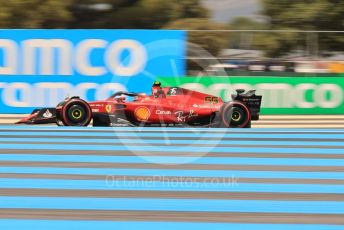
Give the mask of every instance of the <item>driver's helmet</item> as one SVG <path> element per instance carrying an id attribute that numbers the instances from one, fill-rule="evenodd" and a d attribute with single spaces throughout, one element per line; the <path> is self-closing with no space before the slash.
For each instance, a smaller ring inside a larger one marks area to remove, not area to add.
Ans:
<path id="1" fill-rule="evenodd" d="M 161 87 L 161 82 L 157 81 L 156 80 L 153 84 L 152 89 L 152 94 L 155 98 L 160 97 L 161 97 L 165 94 L 164 93 Z"/>
<path id="2" fill-rule="evenodd" d="M 153 87 L 161 87 L 161 82 L 157 81 L 156 80 L 153 84 Z"/>

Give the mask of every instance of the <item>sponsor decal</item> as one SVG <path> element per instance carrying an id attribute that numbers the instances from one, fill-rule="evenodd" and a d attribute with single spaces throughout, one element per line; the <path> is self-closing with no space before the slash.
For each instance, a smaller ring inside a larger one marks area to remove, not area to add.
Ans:
<path id="1" fill-rule="evenodd" d="M 173 113 L 171 111 L 157 110 L 156 109 L 156 114 L 159 115 L 170 115 Z"/>
<path id="2" fill-rule="evenodd" d="M 68 95 L 77 96 L 87 101 L 104 100 L 117 91 L 142 92 L 149 93 L 151 90 L 152 76 L 171 76 L 177 73 L 181 76 L 185 75 L 185 47 L 186 32 L 175 30 L 103 30 L 68 30 L 60 29 L 56 30 L 32 29 L 9 30 L 3 29 L 1 33 L 0 44 L 0 79 L 0 105 L 0 113 L 30 113 L 34 107 L 54 107 Z M 150 77 L 145 73 L 151 73 Z M 172 62 L 174 68 L 170 67 Z"/>
<path id="3" fill-rule="evenodd" d="M 142 121 L 147 121 L 149 118 L 151 114 L 150 110 L 146 107 L 143 106 L 136 108 L 134 112 L 134 116 L 135 116 L 137 120 Z"/>
<path id="4" fill-rule="evenodd" d="M 103 107 L 103 104 L 92 104 L 92 107 Z"/>
<path id="5" fill-rule="evenodd" d="M 92 109 L 92 112 L 99 112 L 99 109 Z"/>
<path id="6" fill-rule="evenodd" d="M 221 98 L 225 101 L 230 101 L 232 94 L 236 94 L 234 89 L 257 90 L 255 94 L 263 96 L 261 114 L 267 115 L 270 114 L 327 114 L 342 114 L 344 110 L 344 81 L 339 77 L 326 76 L 327 77 L 261 77 L 249 78 L 243 77 L 230 79 L 209 77 L 195 78 L 191 77 L 178 79 L 165 79 L 165 84 L 172 85 L 176 85 L 183 88 L 194 90 L 212 95 Z M 221 103 L 216 104 L 208 103 L 204 103 L 210 106 L 218 107 Z"/>
<path id="7" fill-rule="evenodd" d="M 184 122 L 188 119 L 189 119 L 193 117 L 197 117 L 199 115 L 193 111 L 195 110 L 191 110 L 186 114 L 185 115 L 184 111 L 179 111 L 175 112 L 176 118 L 177 116 L 177 121 L 180 122 Z"/>
<path id="8" fill-rule="evenodd" d="M 214 97 L 208 96 L 209 97 L 205 97 L 205 103 L 214 104 L 220 103 L 219 102 L 219 98 L 218 97 Z"/>
<path id="9" fill-rule="evenodd" d="M 342 105 L 344 98 L 344 88 L 337 84 L 326 83 L 324 84 L 302 83 L 294 85 L 286 83 L 264 83 L 252 85 L 253 84 L 230 84 L 232 85 L 221 83 L 216 83 L 206 87 L 198 83 L 189 83 L 182 85 L 185 88 L 192 86 L 192 88 L 199 88 L 200 91 L 216 95 L 221 95 L 221 93 L 225 93 L 224 98 L 229 98 L 234 89 L 241 88 L 248 90 L 253 89 L 257 90 L 257 94 L 263 95 L 262 108 L 298 108 L 302 109 L 325 108 L 336 108 Z M 213 103 L 213 97 L 208 97 L 204 100 L 208 103 Z"/>
<path id="10" fill-rule="evenodd" d="M 44 118 L 51 118 L 53 115 L 49 110 L 48 108 L 45 113 L 43 115 Z"/>
<path id="11" fill-rule="evenodd" d="M 110 113 L 112 110 L 112 105 L 109 104 L 105 106 L 105 111 L 106 109 L 107 113 Z"/>
<path id="12" fill-rule="evenodd" d="M 136 40 L 132 39 L 120 39 L 113 41 L 98 38 L 100 39 L 87 39 L 81 40 L 74 45 L 69 39 L 26 39 L 19 42 L 11 39 L 0 39 L 0 47 L 6 51 L 3 57 L 5 61 L 6 65 L 0 67 L 0 75 L 62 75 L 71 76 L 75 72 L 87 76 L 102 76 L 109 73 L 120 76 L 134 76 L 144 69 L 147 63 L 147 52 L 143 44 Z M 103 49 L 104 57 L 104 66 L 93 66 L 90 61 L 91 53 L 98 49 Z M 125 49 L 134 57 L 128 65 L 121 63 L 118 58 Z M 39 61 L 36 57 L 37 53 L 41 53 L 42 57 Z M 56 56 L 50 55 L 56 51 Z M 19 64 L 22 64 L 22 68 L 18 68 Z M 53 65 L 58 62 L 58 66 Z M 18 62 L 22 59 L 22 63 Z M 38 69 L 34 68 L 38 65 Z"/>
<path id="13" fill-rule="evenodd" d="M 176 96 L 177 92 L 177 88 L 171 88 L 170 91 L 170 95 L 172 96 Z"/>
<path id="14" fill-rule="evenodd" d="M 25 107 L 53 107 L 62 101 L 64 101 L 67 95 L 79 96 L 87 101 L 103 100 L 117 91 L 126 91 L 127 89 L 124 85 L 117 83 L 106 83 L 102 84 L 90 83 L 82 83 L 75 85 L 69 83 L 57 82 L 42 82 L 31 84 L 23 82 L 11 83 L 0 83 L 0 94 L 2 101 L 6 106 L 15 107 L 19 112 L 18 108 Z M 0 102 L 0 109 L 1 107 L 1 100 Z"/>
<path id="15" fill-rule="evenodd" d="M 196 108 L 202 108 L 200 109 L 205 108 L 213 108 L 215 109 L 221 107 L 221 104 L 211 104 L 205 103 L 207 104 L 193 104 L 192 106 Z"/>

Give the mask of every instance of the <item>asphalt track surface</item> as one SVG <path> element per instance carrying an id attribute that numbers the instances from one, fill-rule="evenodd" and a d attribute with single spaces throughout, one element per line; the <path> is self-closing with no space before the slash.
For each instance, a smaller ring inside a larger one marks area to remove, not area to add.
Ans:
<path id="1" fill-rule="evenodd" d="M 119 230 L 156 229 L 172 230 L 194 229 L 287 230 L 291 229 L 314 230 L 344 230 L 344 130 L 340 129 L 205 129 L 173 128 L 79 128 L 48 126 L 0 126 L 0 229 L 20 230 L 103 229 Z"/>

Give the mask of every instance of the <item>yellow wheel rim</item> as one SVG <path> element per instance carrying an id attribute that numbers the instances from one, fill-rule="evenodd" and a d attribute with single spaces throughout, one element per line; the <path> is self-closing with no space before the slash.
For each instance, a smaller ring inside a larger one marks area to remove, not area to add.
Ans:
<path id="1" fill-rule="evenodd" d="M 240 120 L 241 118 L 241 114 L 238 112 L 233 112 L 232 116 L 232 120 L 236 122 Z"/>
<path id="2" fill-rule="evenodd" d="M 80 109 L 76 109 L 72 111 L 72 117 L 75 119 L 80 119 L 82 116 L 82 111 Z"/>

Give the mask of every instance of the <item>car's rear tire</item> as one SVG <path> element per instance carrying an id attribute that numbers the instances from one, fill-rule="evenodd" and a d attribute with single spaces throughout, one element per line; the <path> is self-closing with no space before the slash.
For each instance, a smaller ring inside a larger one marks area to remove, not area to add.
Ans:
<path id="1" fill-rule="evenodd" d="M 60 113 L 61 113 L 61 122 L 66 126 L 88 126 L 92 119 L 92 112 L 90 107 L 87 102 L 78 98 L 72 98 L 72 99 L 66 102 L 63 106 Z"/>
<path id="2" fill-rule="evenodd" d="M 222 108 L 220 113 L 221 123 L 221 127 L 230 128 L 250 128 L 251 124 L 251 121 L 250 112 L 246 105 L 243 104 L 239 102 L 231 102 L 224 104 Z"/>

